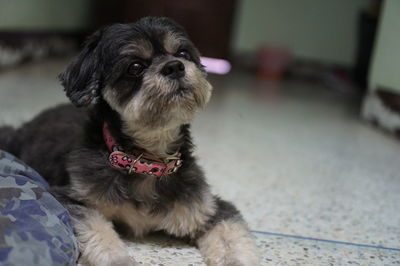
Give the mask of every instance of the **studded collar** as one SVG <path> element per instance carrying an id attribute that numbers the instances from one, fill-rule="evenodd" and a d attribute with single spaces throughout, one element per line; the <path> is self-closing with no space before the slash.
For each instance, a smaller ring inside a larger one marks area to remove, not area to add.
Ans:
<path id="1" fill-rule="evenodd" d="M 134 173 L 143 174 L 159 177 L 164 175 L 168 175 L 176 172 L 182 165 L 181 154 L 178 152 L 164 160 L 161 159 L 149 153 L 137 151 L 135 154 L 129 154 L 125 153 L 123 148 L 119 146 L 111 134 L 107 123 L 103 123 L 103 136 L 106 144 L 110 152 L 109 159 L 110 164 L 115 168 L 119 169 L 126 172 L 130 174 Z"/>

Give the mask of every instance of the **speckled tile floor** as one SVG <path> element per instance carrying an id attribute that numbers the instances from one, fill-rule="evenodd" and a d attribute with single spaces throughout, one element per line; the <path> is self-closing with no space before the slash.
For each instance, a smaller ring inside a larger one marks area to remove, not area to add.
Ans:
<path id="1" fill-rule="evenodd" d="M 280 84 L 260 82 L 245 74 L 237 74 L 228 76 L 211 78 L 215 88 L 213 97 L 207 109 L 200 114 L 193 124 L 193 132 L 198 149 L 197 154 L 215 193 L 234 202 L 242 212 L 254 233 L 263 256 L 263 265 L 400 265 L 400 141 L 359 120 L 356 99 L 333 92 L 318 84 L 291 81 Z M 25 65 L 14 69 L 0 72 L 0 123 L 10 123 L 17 125 L 49 106 L 67 101 L 56 77 L 65 64 L 66 60 L 55 60 L 46 62 Z M 129 244 L 130 249 L 138 261 L 155 265 L 198 265 L 203 264 L 197 250 L 178 241 L 155 236 Z"/>

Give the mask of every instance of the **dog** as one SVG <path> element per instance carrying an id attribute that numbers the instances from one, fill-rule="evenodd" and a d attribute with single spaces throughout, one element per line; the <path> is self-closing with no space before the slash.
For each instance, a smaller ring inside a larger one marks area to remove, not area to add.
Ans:
<path id="1" fill-rule="evenodd" d="M 169 235 L 189 240 L 197 246 L 208 265 L 259 265 L 259 255 L 253 238 L 239 211 L 230 203 L 212 194 L 202 171 L 193 155 L 194 146 L 190 134 L 190 123 L 198 111 L 205 107 L 212 93 L 212 87 L 206 78 L 206 72 L 200 61 L 199 53 L 182 27 L 168 18 L 147 17 L 130 24 L 113 24 L 97 31 L 88 38 L 81 52 L 59 77 L 67 95 L 73 104 L 63 105 L 45 111 L 15 131 L 5 126 L 1 145 L 19 157 L 43 175 L 52 187 L 51 191 L 66 207 L 70 213 L 81 254 L 80 261 L 90 265 L 139 265 L 128 253 L 126 246 L 115 229 L 118 225 L 128 229 L 133 236 L 140 237 L 152 232 L 162 231 Z"/>

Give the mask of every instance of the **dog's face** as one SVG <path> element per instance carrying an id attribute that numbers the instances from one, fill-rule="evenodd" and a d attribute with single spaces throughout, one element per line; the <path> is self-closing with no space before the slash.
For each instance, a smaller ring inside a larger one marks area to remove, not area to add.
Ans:
<path id="1" fill-rule="evenodd" d="M 125 123 L 133 124 L 137 127 L 152 129 L 175 127 L 181 124 L 190 123 L 198 109 L 204 107 L 211 95 L 211 86 L 206 79 L 206 74 L 200 62 L 199 54 L 181 27 L 167 18 L 149 18 L 144 18 L 133 24 L 116 24 L 103 29 L 90 36 L 83 50 L 60 77 L 67 94 L 76 106 L 85 106 L 93 104 L 101 97 L 109 104 L 111 108 L 118 112 Z"/>

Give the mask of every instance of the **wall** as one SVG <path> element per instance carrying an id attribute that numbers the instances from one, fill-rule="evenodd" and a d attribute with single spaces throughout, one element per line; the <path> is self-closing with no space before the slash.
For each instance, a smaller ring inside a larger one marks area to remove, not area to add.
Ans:
<path id="1" fill-rule="evenodd" d="M 396 91 L 400 93 L 400 17 L 400 0 L 386 0 L 384 6 L 380 24 L 379 27 L 370 70 L 369 81 L 369 88 L 374 90 L 377 86 Z"/>
<path id="2" fill-rule="evenodd" d="M 30 30 L 41 31 L 62 30 L 69 31 L 86 29 L 89 25 L 91 16 L 90 15 L 90 0 L 0 0 L 0 31 Z"/>
<path id="3" fill-rule="evenodd" d="M 244 52 L 253 50 L 265 43 L 269 43 L 281 45 L 291 48 L 296 56 L 346 65 L 353 65 L 355 54 L 357 16 L 360 9 L 368 4 L 370 0 L 239 0 L 238 4 L 236 25 L 234 35 L 233 49 L 237 52 Z M 27 30 L 64 30 L 69 31 L 86 29 L 89 25 L 91 20 L 90 3 L 96 0 L 0 0 L 0 31 Z"/>
<path id="4" fill-rule="evenodd" d="M 244 52 L 253 50 L 265 43 L 270 44 L 282 45 L 291 49 L 295 56 L 318 60 L 345 65 L 353 65 L 355 58 L 355 52 L 358 14 L 362 7 L 366 7 L 370 0 L 250 0 L 240 0 L 237 14 L 237 24 L 233 49 L 238 52 Z"/>

